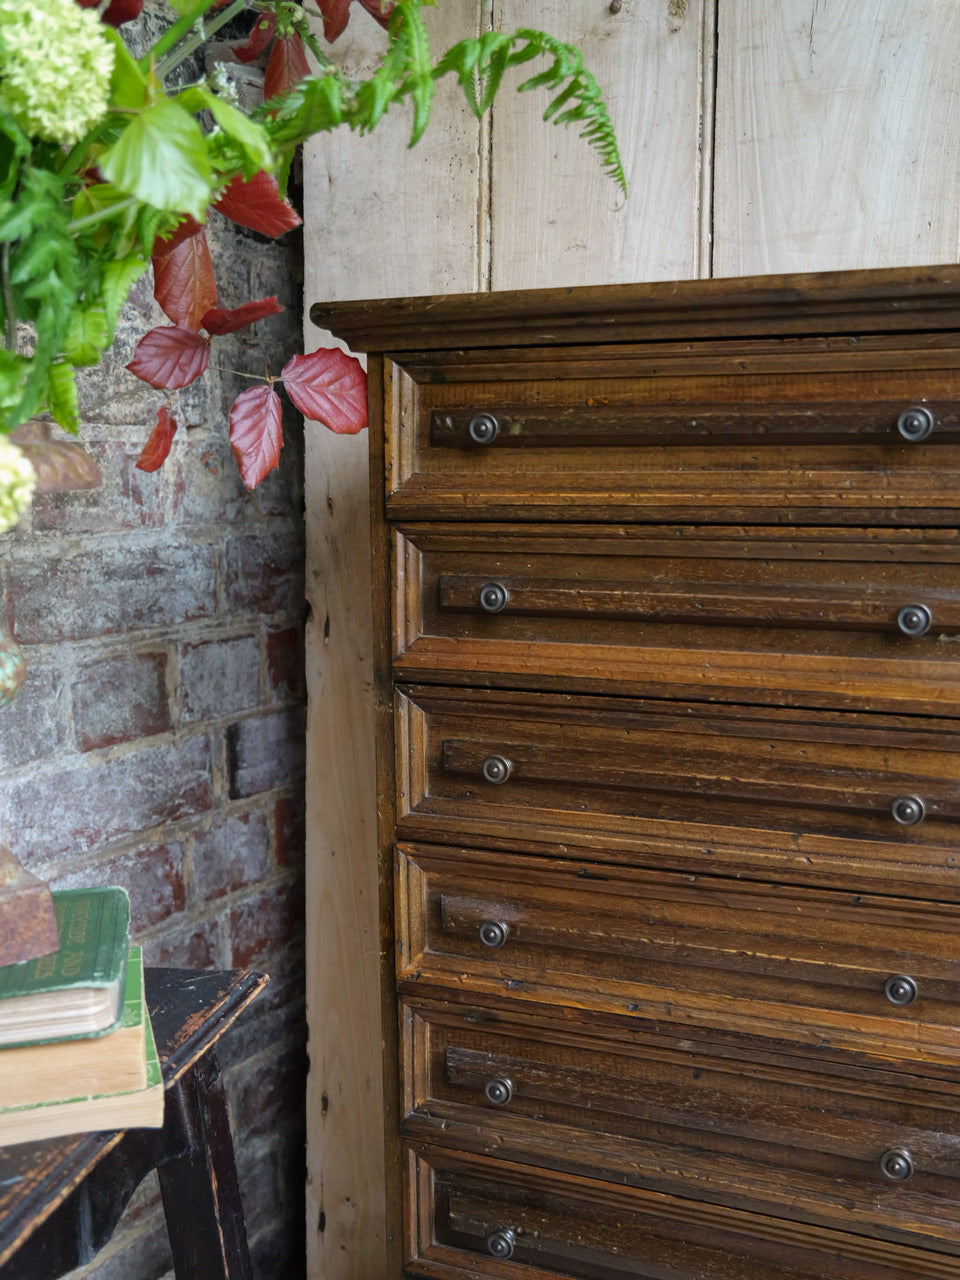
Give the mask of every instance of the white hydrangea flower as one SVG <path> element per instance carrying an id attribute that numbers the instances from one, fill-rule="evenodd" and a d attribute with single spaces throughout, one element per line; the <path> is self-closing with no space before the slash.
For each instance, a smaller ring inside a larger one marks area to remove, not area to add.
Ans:
<path id="1" fill-rule="evenodd" d="M 33 466 L 23 451 L 4 436 L 0 436 L 0 533 L 12 528 L 30 505 L 37 480 Z"/>
<path id="2" fill-rule="evenodd" d="M 12 114 L 28 135 L 69 145 L 80 139 L 106 112 L 115 50 L 94 9 L 83 9 L 72 0 L 0 0 L 0 107 Z"/>

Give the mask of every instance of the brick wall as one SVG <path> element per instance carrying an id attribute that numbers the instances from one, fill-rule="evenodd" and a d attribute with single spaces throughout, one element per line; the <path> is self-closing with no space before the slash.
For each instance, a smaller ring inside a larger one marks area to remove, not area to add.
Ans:
<path id="1" fill-rule="evenodd" d="M 103 483 L 96 491 L 38 497 L 30 517 L 0 539 L 0 617 L 12 621 L 29 666 L 21 696 L 0 712 L 0 835 L 27 868 L 61 887 L 107 883 L 124 885 L 131 895 L 133 932 L 151 964 L 205 968 L 250 967 L 269 972 L 271 984 L 221 1045 L 256 1274 L 264 1280 L 295 1280 L 302 1272 L 304 1014 L 303 1009 L 303 599 L 302 428 L 289 420 L 281 468 L 252 495 L 243 490 L 227 443 L 227 406 L 241 384 L 234 375 L 215 370 L 182 397 L 181 428 L 164 470 L 146 475 L 133 467 L 162 397 L 123 370 L 142 331 L 165 320 L 155 308 L 148 276 L 124 314 L 111 358 L 82 378 L 83 442 L 102 467 Z M 287 311 L 216 345 L 214 362 L 226 369 L 276 372 L 300 344 L 300 254 L 295 235 L 278 245 L 219 220 L 213 230 L 223 306 L 276 292 Z M 170 1265 L 155 1179 L 145 1183 L 105 1253 L 79 1274 L 99 1280 L 156 1280 Z"/>

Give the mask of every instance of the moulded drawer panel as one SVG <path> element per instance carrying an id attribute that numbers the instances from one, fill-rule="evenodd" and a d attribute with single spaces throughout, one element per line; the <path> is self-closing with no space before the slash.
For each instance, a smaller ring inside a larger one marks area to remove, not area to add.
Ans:
<path id="1" fill-rule="evenodd" d="M 954 524 L 960 501 L 960 351 L 941 345 L 918 352 L 907 339 L 882 354 L 858 345 L 828 352 L 817 342 L 755 343 L 707 351 L 615 346 L 594 349 L 450 352 L 386 363 L 387 511 L 394 517 L 521 519 L 683 520 L 806 523 Z M 901 432 L 902 415 L 919 410 L 933 424 L 926 438 L 908 443 Z"/>
<path id="2" fill-rule="evenodd" d="M 693 877 L 627 868 L 595 868 L 586 864 L 402 845 L 398 857 L 398 981 L 410 994 L 425 985 L 718 1028 L 805 1043 L 880 1053 L 900 1059 L 960 1063 L 960 967 L 956 958 L 960 908 L 901 899 L 743 883 L 716 877 Z"/>
<path id="3" fill-rule="evenodd" d="M 889 1244 L 860 1234 L 806 1226 L 775 1217 L 718 1207 L 644 1190 L 617 1186 L 429 1147 L 413 1146 L 408 1153 L 409 1234 L 407 1248 L 409 1275 L 437 1280 L 522 1280 L 708 1280 L 916 1280 L 955 1280 L 957 1257 L 937 1251 Z"/>
<path id="4" fill-rule="evenodd" d="M 509 847 L 591 846 L 606 858 L 612 848 L 695 870 L 742 869 L 817 882 L 884 883 L 898 893 L 922 894 L 935 884 L 945 896 L 956 898 L 960 870 L 960 729 L 954 721 L 850 713 L 826 713 L 607 698 L 418 687 L 400 691 L 398 828 L 403 836 L 471 842 L 503 841 Z"/>
<path id="5" fill-rule="evenodd" d="M 395 530 L 395 670 L 398 677 L 548 687 L 561 685 L 666 696 L 729 697 L 756 702 L 954 713 L 960 702 L 960 615 L 960 535 L 954 530 L 715 528 L 691 526 L 525 526 L 432 524 Z M 777 680 L 770 680 L 770 659 L 776 660 Z"/>
<path id="6" fill-rule="evenodd" d="M 946 1085 L 935 1086 L 879 1067 L 829 1067 L 785 1053 L 764 1055 L 736 1042 L 718 1047 L 696 1039 L 585 1024 L 573 1029 L 554 1014 L 407 1001 L 403 1005 L 407 1136 L 507 1159 L 844 1229 L 875 1228 L 886 1239 L 918 1244 L 935 1238 L 945 1250 L 960 1251 L 960 1097 Z M 888 1177 L 894 1153 L 900 1154 L 901 1182 Z"/>

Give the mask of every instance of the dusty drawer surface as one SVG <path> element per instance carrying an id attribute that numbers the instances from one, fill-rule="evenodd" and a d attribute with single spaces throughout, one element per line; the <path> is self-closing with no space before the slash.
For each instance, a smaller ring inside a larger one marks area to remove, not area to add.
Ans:
<path id="1" fill-rule="evenodd" d="M 408 1000 L 403 1008 L 406 1072 L 407 1136 L 525 1163 L 844 1229 L 875 1223 L 886 1239 L 917 1243 L 934 1238 L 944 1250 L 959 1251 L 960 1102 L 955 1094 L 878 1066 L 830 1070 L 790 1053 L 764 1056 L 736 1046 L 720 1050 L 694 1040 L 584 1025 L 576 1031 L 554 1016 L 469 1006 L 464 1009 Z"/>
<path id="2" fill-rule="evenodd" d="M 464 525 L 441 523 L 402 527 L 394 532 L 395 616 L 394 665 L 397 677 L 549 686 L 565 683 L 626 692 L 738 698 L 754 702 L 954 713 L 960 702 L 960 541 L 957 530 L 714 528 L 698 526 Z M 770 681 L 770 658 L 777 660 L 777 680 Z"/>
<path id="3" fill-rule="evenodd" d="M 954 524 L 960 507 L 960 345 L 939 345 L 918 351 L 908 342 L 879 352 L 866 343 L 829 351 L 819 342 L 729 344 L 721 349 L 615 347 L 434 353 L 386 363 L 386 504 L 390 516 L 552 519 L 750 521 L 806 523 Z"/>
<path id="4" fill-rule="evenodd" d="M 888 898 L 739 883 L 717 877 L 695 877 L 474 852 L 401 846 L 398 855 L 398 980 L 410 994 L 427 985 L 684 1023 L 910 1059 L 960 1063 L 960 972 L 957 965 L 958 908 Z"/>
<path id="5" fill-rule="evenodd" d="M 642 1190 L 540 1171 L 521 1165 L 417 1145 L 408 1152 L 408 1191 L 411 1222 L 407 1247 L 409 1275 L 444 1280 L 522 1280 L 562 1280 L 755 1280 L 908 1280 L 955 1280 L 956 1255 L 869 1239 L 856 1233 L 815 1227 Z"/>
<path id="6" fill-rule="evenodd" d="M 418 687 L 398 694 L 398 827 L 402 834 L 423 838 L 502 838 L 512 845 L 633 844 L 651 851 L 650 840 L 660 840 L 657 858 L 681 856 L 667 851 L 670 839 L 701 842 L 683 850 L 692 871 L 753 865 L 755 870 L 827 881 L 851 878 L 859 885 L 886 881 L 895 892 L 913 896 L 934 882 L 956 898 L 960 845 L 960 739 L 956 722 L 851 713 L 826 713 L 605 698 Z"/>

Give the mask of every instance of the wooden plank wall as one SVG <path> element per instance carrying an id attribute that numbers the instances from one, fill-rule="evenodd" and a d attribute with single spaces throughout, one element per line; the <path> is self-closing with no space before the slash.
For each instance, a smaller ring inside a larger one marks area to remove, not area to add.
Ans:
<path id="1" fill-rule="evenodd" d="M 306 169 L 306 303 L 312 300 L 955 261 L 960 223 L 959 5 L 950 0 L 623 0 L 486 0 L 479 5 L 449 0 L 428 14 L 436 49 L 467 33 L 467 23 L 507 29 L 534 24 L 579 45 L 606 90 L 632 187 L 625 207 L 576 133 L 542 125 L 534 95 L 502 95 L 490 120 L 479 126 L 459 105 L 452 84 L 440 94 L 428 134 L 414 151 L 404 149 L 408 121 L 402 111 L 367 138 L 336 133 L 310 146 Z M 308 1280 L 386 1280 L 383 1231 L 375 828 L 370 648 L 373 620 L 369 608 L 366 441 L 312 429 L 307 449 L 309 758 L 308 765 L 308 998 L 310 1025 L 307 1212 Z M 358 70 L 368 64 L 380 32 L 358 9 L 336 53 Z M 306 323 L 307 351 L 330 340 Z"/>

